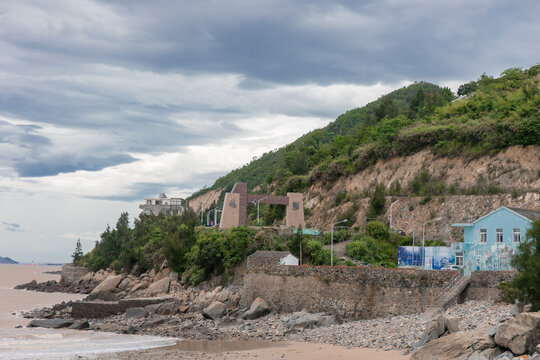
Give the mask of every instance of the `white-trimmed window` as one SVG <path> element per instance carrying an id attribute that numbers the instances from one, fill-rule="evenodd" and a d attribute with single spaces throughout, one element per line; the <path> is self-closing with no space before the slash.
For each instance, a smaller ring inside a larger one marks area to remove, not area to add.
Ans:
<path id="1" fill-rule="evenodd" d="M 455 265 L 459 266 L 463 266 L 463 258 L 464 260 L 463 252 L 456 252 Z"/>
<path id="2" fill-rule="evenodd" d="M 520 241 L 520 228 L 514 228 L 513 231 L 513 242 L 515 243 L 519 243 Z"/>
<path id="3" fill-rule="evenodd" d="M 496 229 L 496 242 L 498 243 L 502 243 L 503 241 L 503 229 Z"/>
<path id="4" fill-rule="evenodd" d="M 480 229 L 480 243 L 486 243 L 487 241 L 487 229 Z"/>

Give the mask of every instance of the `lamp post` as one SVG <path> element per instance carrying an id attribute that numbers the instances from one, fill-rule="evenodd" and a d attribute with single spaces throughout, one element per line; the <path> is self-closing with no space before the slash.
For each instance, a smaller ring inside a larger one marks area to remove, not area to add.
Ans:
<path id="1" fill-rule="evenodd" d="M 267 199 L 269 197 L 265 197 L 260 199 L 257 201 L 257 227 L 259 227 L 259 207 L 260 201 Z"/>
<path id="2" fill-rule="evenodd" d="M 412 248 L 413 255 L 412 264 L 414 267 L 415 259 L 415 230 L 413 226 L 408 222 L 404 222 L 412 228 L 413 234 L 413 243 L 412 245 L 413 249 Z"/>
<path id="3" fill-rule="evenodd" d="M 390 216 L 389 220 L 390 230 L 392 230 L 392 208 L 395 204 L 396 203 L 399 201 L 397 200 L 393 202 L 390 206 Z"/>
<path id="4" fill-rule="evenodd" d="M 435 219 L 429 220 L 423 223 L 422 228 L 422 268 L 425 268 L 425 254 L 424 256 L 425 248 L 424 249 L 425 242 L 425 226 L 426 224 L 431 222 L 443 220 L 442 219 L 441 217 Z"/>
<path id="5" fill-rule="evenodd" d="M 347 220 L 349 219 L 344 219 L 344 220 L 337 222 L 333 224 L 332 223 L 331 234 L 331 266 L 333 266 L 333 229 L 335 225 L 349 221 Z"/>

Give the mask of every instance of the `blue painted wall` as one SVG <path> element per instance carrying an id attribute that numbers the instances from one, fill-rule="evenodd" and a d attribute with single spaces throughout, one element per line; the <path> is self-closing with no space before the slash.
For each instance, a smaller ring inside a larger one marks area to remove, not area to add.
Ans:
<path id="1" fill-rule="evenodd" d="M 516 252 L 519 242 L 514 242 L 513 235 L 514 229 L 519 228 L 520 234 L 521 242 L 525 240 L 525 235 L 531 224 L 530 220 L 520 215 L 505 207 L 502 207 L 469 224 L 454 224 L 453 226 L 464 227 L 464 242 L 457 244 L 457 248 L 463 251 L 464 255 L 464 273 L 469 275 L 471 271 L 482 270 L 480 271 L 492 270 L 503 271 L 512 270 L 510 263 L 512 255 Z M 502 242 L 497 242 L 496 233 L 496 229 L 502 229 Z M 486 243 L 480 242 L 481 235 L 481 229 L 486 229 Z"/>
<path id="2" fill-rule="evenodd" d="M 439 270 L 448 265 L 455 265 L 455 250 L 449 247 L 425 247 L 424 250 L 425 264 L 424 269 L 431 270 Z M 414 246 L 414 257 L 413 254 L 413 246 L 398 246 L 398 267 L 409 267 L 413 266 L 420 267 L 422 264 L 422 247 Z"/>

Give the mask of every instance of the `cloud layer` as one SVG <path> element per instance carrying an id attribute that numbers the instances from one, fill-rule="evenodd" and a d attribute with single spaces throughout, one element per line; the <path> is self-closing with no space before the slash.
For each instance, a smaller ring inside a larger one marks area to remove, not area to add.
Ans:
<path id="1" fill-rule="evenodd" d="M 530 0 L 518 2 L 478 0 L 438 1 L 419 0 L 409 1 L 284 1 L 237 0 L 229 1 L 128 1 L 62 0 L 51 2 L 31 0 L 0 2 L 0 204 L 1 236 L 20 239 L 20 243 L 45 240 L 62 244 L 68 234 L 90 241 L 120 208 L 128 208 L 135 216 L 138 200 L 164 191 L 171 195 L 185 196 L 259 155 L 290 142 L 306 132 L 324 126 L 346 110 L 363 105 L 396 88 L 418 79 L 455 87 L 485 73 L 496 75 L 510 66 L 532 66 L 538 61 L 540 24 L 537 19 L 540 3 Z M 41 222 L 44 213 L 54 210 L 60 220 L 69 214 L 80 214 L 79 228 L 64 229 L 61 220 L 55 228 Z M 26 223 L 24 233 L 14 225 Z"/>

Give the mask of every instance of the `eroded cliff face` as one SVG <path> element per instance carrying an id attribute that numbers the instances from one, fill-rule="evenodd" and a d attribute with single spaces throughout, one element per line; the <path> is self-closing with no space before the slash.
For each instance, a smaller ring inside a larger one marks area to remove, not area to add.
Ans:
<path id="1" fill-rule="evenodd" d="M 190 200 L 188 204 L 190 208 L 196 212 L 199 212 L 201 209 L 201 202 L 203 208 L 205 211 L 211 208 L 212 205 L 217 203 L 222 192 L 220 188 L 219 190 L 211 190 L 201 195 Z"/>
<path id="2" fill-rule="evenodd" d="M 378 161 L 374 166 L 355 175 L 341 178 L 329 188 L 319 183 L 312 186 L 304 194 L 304 203 L 309 215 L 307 219 L 308 226 L 326 231 L 337 218 L 355 205 L 358 209 L 347 226 L 361 226 L 365 224 L 367 211 L 369 207 L 369 194 L 377 183 L 382 184 L 388 189 L 398 182 L 404 194 L 408 193 L 413 179 L 424 170 L 430 175 L 430 180 L 446 186 L 445 195 L 430 196 L 431 201 L 424 196 L 397 195 L 387 196 L 386 203 L 387 211 L 392 202 L 396 201 L 392 210 L 392 228 L 401 229 L 411 235 L 413 227 L 417 235 L 421 236 L 422 223 L 432 218 L 443 217 L 442 221 L 431 223 L 426 227 L 426 235 L 430 238 L 442 238 L 449 241 L 451 236 L 457 241 L 462 235 L 462 231 L 451 227 L 451 223 L 472 221 L 501 206 L 540 209 L 540 146 L 513 146 L 493 156 L 484 156 L 471 160 L 460 158 L 435 157 L 428 149 L 407 157 L 396 157 L 391 159 Z M 346 200 L 336 205 L 336 194 L 347 192 Z M 385 217 L 389 220 L 389 212 Z"/>

